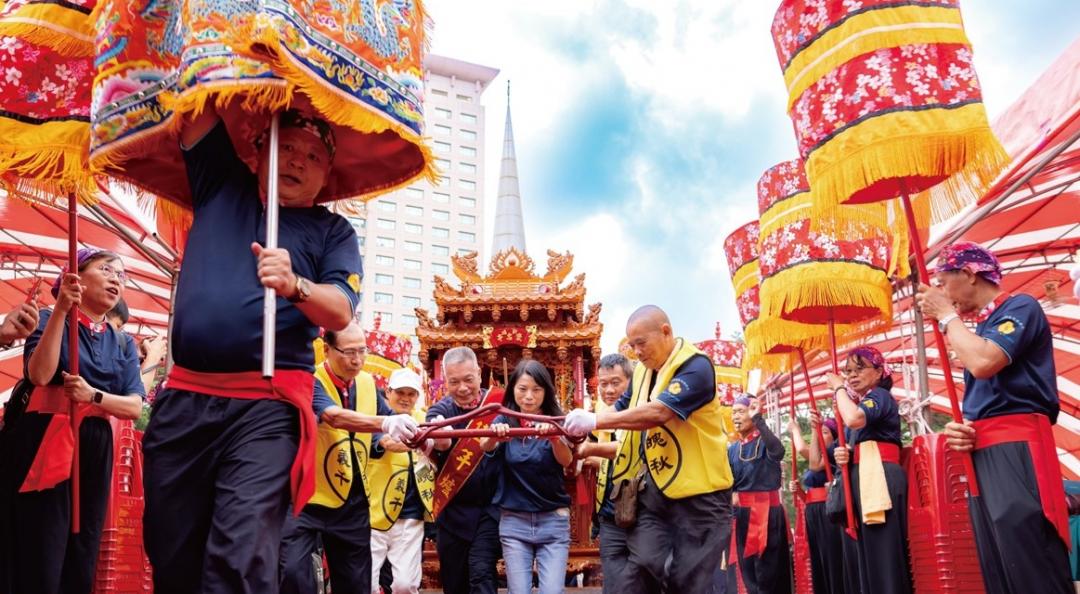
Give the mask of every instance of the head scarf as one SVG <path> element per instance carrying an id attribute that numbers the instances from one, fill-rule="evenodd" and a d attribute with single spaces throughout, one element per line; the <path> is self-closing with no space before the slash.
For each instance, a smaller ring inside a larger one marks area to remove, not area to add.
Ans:
<path id="1" fill-rule="evenodd" d="M 885 360 L 884 356 L 877 348 L 868 345 L 864 345 L 855 348 L 848 352 L 847 358 L 859 357 L 867 361 L 875 368 L 882 369 L 885 376 L 891 375 L 891 370 Z"/>
<path id="2" fill-rule="evenodd" d="M 740 405 L 745 407 L 749 407 L 751 403 L 751 399 L 748 395 L 744 395 L 739 397 L 734 400 L 733 405 Z"/>
<path id="3" fill-rule="evenodd" d="M 294 128 L 302 130 L 311 134 L 319 139 L 327 149 L 330 159 L 333 160 L 336 147 L 335 135 L 330 125 L 325 121 L 317 117 L 307 114 L 295 109 L 287 109 L 279 113 L 279 129 Z M 269 127 L 256 139 L 256 145 L 259 149 L 269 136 Z"/>
<path id="4" fill-rule="evenodd" d="M 837 437 L 838 430 L 838 426 L 835 418 L 827 418 L 822 423 L 825 427 L 829 429 L 834 439 Z"/>
<path id="5" fill-rule="evenodd" d="M 1002 278 L 1001 266 L 997 258 L 988 250 L 973 242 L 957 242 L 943 249 L 939 256 L 937 270 L 938 272 L 968 270 L 977 275 L 996 285 L 1000 285 Z"/>
<path id="6" fill-rule="evenodd" d="M 96 249 L 98 248 L 81 248 L 76 252 L 77 266 L 77 270 L 83 266 L 87 261 L 106 250 Z M 66 262 L 59 275 L 54 281 L 51 288 L 51 295 L 57 299 L 63 276 L 69 272 L 69 268 Z"/>

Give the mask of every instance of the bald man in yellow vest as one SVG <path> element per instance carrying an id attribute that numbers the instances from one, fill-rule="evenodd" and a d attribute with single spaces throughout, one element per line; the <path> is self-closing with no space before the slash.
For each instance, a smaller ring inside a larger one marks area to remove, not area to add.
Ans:
<path id="1" fill-rule="evenodd" d="M 629 390 L 619 399 L 613 411 L 594 413 L 578 408 L 569 414 L 564 425 L 569 433 L 583 436 L 594 430 L 627 430 L 616 459 L 612 479 L 616 489 L 623 489 L 635 478 L 643 485 L 637 496 L 635 523 L 628 532 L 629 559 L 621 581 L 624 594 L 675 592 L 683 594 L 706 594 L 711 591 L 713 576 L 730 531 L 732 473 L 726 455 L 728 441 L 722 429 L 720 404 L 715 395 L 715 373 L 710 359 L 692 344 L 674 336 L 667 314 L 652 304 L 635 310 L 627 323 L 626 338 L 641 364 L 635 369 Z"/>

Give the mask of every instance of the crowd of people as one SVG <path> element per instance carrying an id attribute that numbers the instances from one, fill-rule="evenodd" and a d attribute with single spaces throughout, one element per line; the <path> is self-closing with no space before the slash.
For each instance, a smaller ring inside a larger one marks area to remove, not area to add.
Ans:
<path id="1" fill-rule="evenodd" d="M 292 110 L 281 114 L 281 248 L 264 248 L 263 208 L 267 187 L 266 146 L 256 173 L 243 166 L 213 108 L 184 125 L 181 140 L 194 199 L 194 219 L 177 288 L 168 380 L 157 393 L 144 441 L 145 545 L 157 594 L 315 592 L 320 578 L 312 555 L 323 550 L 333 592 L 418 592 L 424 537 L 434 538 L 445 593 L 496 593 L 501 559 L 511 594 L 531 592 L 535 578 L 543 594 L 564 591 L 570 542 L 570 497 L 563 478 L 578 459 L 598 469 L 594 528 L 599 540 L 605 593 L 792 592 L 791 525 L 780 502 L 785 444 L 763 419 L 759 399 L 741 396 L 732 407 L 737 438 L 728 442 L 711 359 L 675 333 L 664 310 L 646 305 L 629 316 L 624 332 L 637 364 L 616 353 L 600 359 L 596 410 L 572 409 L 558 428 L 549 417 L 563 417 L 549 369 L 528 358 L 517 365 L 503 390 L 483 389 L 477 355 L 466 346 L 448 350 L 441 359 L 446 396 L 421 412 L 422 381 L 409 369 L 394 371 L 383 394 L 363 368 L 367 342 L 355 318 L 362 272 L 356 236 L 343 218 L 313 204 L 334 154 L 334 134 L 323 121 Z M 160 361 L 159 345 L 141 347 L 106 319 L 124 295 L 124 262 L 112 252 L 85 250 L 53 286 L 54 308 L 19 305 L 0 324 L 0 342 L 24 340 L 24 378 L 6 411 L 0 448 L 0 593 L 90 593 L 102 535 L 113 453 L 109 418 L 134 419 L 142 410 L 147 369 Z M 1001 292 L 1001 269 L 993 255 L 975 244 L 956 244 L 941 254 L 936 287 L 921 286 L 916 300 L 925 315 L 939 324 L 965 368 L 964 422 L 945 427 L 949 447 L 971 455 L 978 482 L 971 512 L 981 568 L 988 592 L 1071 592 L 1064 504 L 1051 430 L 1059 409 L 1049 326 L 1035 299 Z M 793 454 L 806 458 L 810 469 L 792 488 L 804 499 L 815 592 L 911 593 L 907 527 L 907 480 L 901 465 L 901 422 L 888 363 L 871 345 L 848 351 L 842 373 L 823 377 L 835 397 L 835 419 L 812 410 L 809 440 L 791 423 Z M 276 373 L 269 380 L 260 373 L 263 288 L 277 292 Z M 487 429 L 487 438 L 420 437 L 419 424 L 426 421 L 457 429 Z M 74 440 L 78 440 L 80 524 L 72 531 L 71 473 Z M 77 311 L 79 374 L 70 374 L 66 317 Z M 469 414 L 494 401 L 509 411 L 492 419 Z M 312 342 L 322 332 L 324 362 L 316 366 Z M 844 469 L 850 477 L 850 500 L 842 494 Z M 846 527 L 845 504 L 857 522 Z"/>

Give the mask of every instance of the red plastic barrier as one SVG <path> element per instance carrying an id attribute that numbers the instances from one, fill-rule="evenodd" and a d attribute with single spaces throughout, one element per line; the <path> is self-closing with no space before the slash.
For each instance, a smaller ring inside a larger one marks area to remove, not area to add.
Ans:
<path id="1" fill-rule="evenodd" d="M 112 486 L 96 570 L 94 594 L 139 594 L 153 592 L 150 566 L 143 547 L 142 519 L 144 507 L 142 476 L 141 432 L 135 431 L 133 422 L 113 419 L 114 455 Z"/>
<path id="2" fill-rule="evenodd" d="M 919 593 L 982 594 L 984 590 L 967 503 L 968 492 L 963 457 L 946 447 L 944 436 L 939 433 L 915 437 L 905 464 L 908 476 L 909 498 L 909 519 L 908 534 L 915 591 Z"/>
<path id="3" fill-rule="evenodd" d="M 797 494 L 793 497 L 795 506 L 795 516 L 793 542 L 794 578 L 795 594 L 813 594 L 812 567 L 805 518 L 805 502 L 802 496 Z"/>

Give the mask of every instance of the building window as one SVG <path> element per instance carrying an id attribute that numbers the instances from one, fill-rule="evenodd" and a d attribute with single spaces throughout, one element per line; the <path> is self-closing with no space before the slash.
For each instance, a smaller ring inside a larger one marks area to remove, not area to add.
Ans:
<path id="1" fill-rule="evenodd" d="M 449 203 L 450 199 L 450 194 L 439 192 L 434 192 L 432 195 L 432 201 L 439 203 Z"/>
<path id="2" fill-rule="evenodd" d="M 376 255 L 375 260 L 376 264 L 382 266 L 389 267 L 393 267 L 395 263 L 394 257 L 385 255 Z"/>
<path id="3" fill-rule="evenodd" d="M 461 145 L 459 149 L 462 155 L 466 156 L 473 157 L 477 155 L 477 149 L 473 147 L 469 146 Z"/>
<path id="4" fill-rule="evenodd" d="M 414 329 L 417 325 L 417 317 L 412 314 L 403 314 L 402 317 L 402 326 L 408 329 Z"/>
<path id="5" fill-rule="evenodd" d="M 458 180 L 458 185 L 463 189 L 471 191 L 475 191 L 476 187 L 476 183 L 474 181 L 464 180 Z"/>
<path id="6" fill-rule="evenodd" d="M 403 246 L 405 251 L 414 252 L 422 252 L 422 245 L 420 242 L 408 241 L 404 241 Z"/>
<path id="7" fill-rule="evenodd" d="M 385 212 L 396 212 L 396 205 L 394 202 L 387 200 L 379 200 L 377 205 L 379 210 Z"/>
<path id="8" fill-rule="evenodd" d="M 476 225 L 476 217 L 472 215 L 466 214 L 460 214 L 459 212 L 458 219 L 461 224 L 472 225 Z"/>
<path id="9" fill-rule="evenodd" d="M 412 277 L 403 277 L 403 284 L 405 288 L 416 289 L 421 289 L 421 279 Z M 416 263 L 419 264 L 419 262 Z"/>
<path id="10" fill-rule="evenodd" d="M 436 183 L 436 187 L 441 188 L 449 188 L 451 180 L 449 176 L 439 176 L 439 177 Z"/>
<path id="11" fill-rule="evenodd" d="M 449 238 L 450 234 L 449 229 L 445 228 L 437 227 L 432 227 L 432 236 L 435 238 Z"/>
<path id="12" fill-rule="evenodd" d="M 408 198 L 418 200 L 422 200 L 424 197 L 424 193 L 423 189 L 410 187 L 406 189 L 406 194 Z"/>
<path id="13" fill-rule="evenodd" d="M 393 220 L 381 218 L 377 220 L 377 226 L 379 229 L 390 230 L 394 230 L 396 227 L 395 221 Z"/>
<path id="14" fill-rule="evenodd" d="M 439 210 L 436 209 L 432 211 L 432 216 L 435 220 L 444 221 L 450 221 L 450 215 L 449 211 Z"/>
<path id="15" fill-rule="evenodd" d="M 365 246 L 365 237 L 363 236 L 358 236 L 358 244 L 361 249 Z"/>
<path id="16" fill-rule="evenodd" d="M 444 275 L 449 273 L 449 268 L 447 264 L 433 263 L 432 266 L 432 271 L 437 274 L 444 274 Z"/>
<path id="17" fill-rule="evenodd" d="M 434 141 L 434 151 L 438 153 L 449 153 L 452 151 L 452 147 L 451 143 L 443 141 Z"/>
<path id="18" fill-rule="evenodd" d="M 410 309 L 421 306 L 421 300 L 419 297 L 407 296 L 403 296 L 402 302 L 405 307 Z"/>
<path id="19" fill-rule="evenodd" d="M 448 160 L 439 158 L 434 161 L 436 165 L 440 171 L 445 172 L 449 171 L 451 167 L 451 162 Z"/>
<path id="20" fill-rule="evenodd" d="M 469 163 L 463 162 L 459 162 L 459 171 L 466 173 L 475 174 L 477 170 L 476 164 Z"/>
<path id="21" fill-rule="evenodd" d="M 423 233 L 423 229 L 422 225 L 413 223 L 405 223 L 405 232 L 411 234 L 416 234 L 418 235 Z"/>
<path id="22" fill-rule="evenodd" d="M 467 248 L 458 248 L 457 252 L 459 256 L 464 256 L 472 253 L 476 250 L 474 250 Z"/>
<path id="23" fill-rule="evenodd" d="M 393 295 L 389 293 L 375 292 L 374 295 L 374 302 L 377 304 L 393 304 Z"/>
<path id="24" fill-rule="evenodd" d="M 433 95 L 441 97 L 446 97 L 449 95 L 448 94 L 446 90 L 438 89 L 431 89 L 430 91 Z"/>
<path id="25" fill-rule="evenodd" d="M 457 100 L 465 102 L 470 103 L 473 101 L 473 97 L 468 95 L 458 94 L 456 96 Z"/>
<path id="26" fill-rule="evenodd" d="M 410 270 L 420 270 L 422 266 L 421 261 L 413 259 L 406 259 L 402 262 L 404 263 L 404 268 Z M 408 283 L 405 284 L 408 286 Z M 405 280 L 408 281 L 408 279 Z"/>
<path id="27" fill-rule="evenodd" d="M 393 249 L 395 246 L 395 239 L 391 238 L 379 236 L 380 237 L 376 237 L 376 246 L 380 248 L 388 248 Z"/>
<path id="28" fill-rule="evenodd" d="M 358 217 L 349 217 L 348 219 L 350 223 L 353 227 L 358 232 L 366 228 L 366 219 Z"/>
<path id="29" fill-rule="evenodd" d="M 477 140 L 477 134 L 474 130 L 461 129 L 460 132 L 461 137 L 467 140 Z"/>
<path id="30" fill-rule="evenodd" d="M 386 274 L 375 274 L 375 284 L 380 285 L 393 285 L 393 276 Z"/>
<path id="31" fill-rule="evenodd" d="M 405 211 L 408 216 L 419 217 L 423 217 L 423 208 L 418 206 L 406 205 Z"/>
<path id="32" fill-rule="evenodd" d="M 452 127 L 440 124 L 436 124 L 434 127 L 434 133 L 438 135 L 450 136 L 452 133 Z"/>
<path id="33" fill-rule="evenodd" d="M 449 255 L 449 246 L 438 245 L 432 244 L 432 252 L 434 255 L 438 255 L 442 256 Z"/>
<path id="34" fill-rule="evenodd" d="M 391 313 L 387 312 L 376 312 L 376 316 L 377 316 L 381 319 L 381 323 L 389 326 L 393 321 L 393 317 Z"/>
<path id="35" fill-rule="evenodd" d="M 459 114 L 461 121 L 470 124 L 475 124 L 477 121 L 477 117 L 475 114 L 465 113 L 463 112 Z"/>
<path id="36" fill-rule="evenodd" d="M 468 197 L 458 197 L 458 203 L 460 207 L 467 208 L 476 208 L 476 199 Z"/>
<path id="37" fill-rule="evenodd" d="M 445 119 L 452 119 L 452 114 L 451 110 L 444 108 L 436 107 L 435 110 L 436 115 Z"/>
<path id="38" fill-rule="evenodd" d="M 475 243 L 476 236 L 474 232 L 458 231 L 458 240 L 467 243 Z"/>

